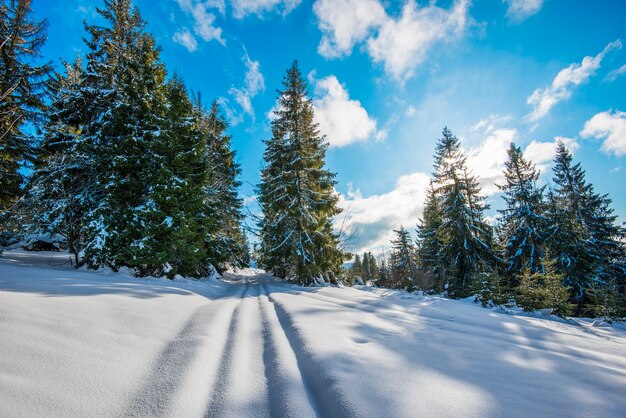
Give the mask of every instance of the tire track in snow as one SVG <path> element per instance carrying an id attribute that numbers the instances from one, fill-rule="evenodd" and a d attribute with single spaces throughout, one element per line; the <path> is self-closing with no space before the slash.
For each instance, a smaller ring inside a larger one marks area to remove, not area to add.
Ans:
<path id="1" fill-rule="evenodd" d="M 273 303 L 269 301 L 269 290 L 266 284 L 262 284 L 263 294 L 259 295 L 258 302 L 263 328 L 263 359 L 268 387 L 268 396 L 270 417 L 320 417 L 319 410 L 316 404 L 309 384 L 301 373 L 296 354 L 274 310 Z"/>
<path id="2" fill-rule="evenodd" d="M 356 417 L 357 415 L 341 395 L 340 383 L 326 372 L 323 367 L 307 348 L 306 344 L 301 336 L 297 331 L 293 320 L 283 306 L 272 297 L 270 292 L 268 292 L 268 298 L 274 308 L 275 313 L 282 328 L 295 355 L 297 361 L 297 365 L 303 380 L 309 389 L 313 405 L 317 406 L 316 410 L 318 414 L 324 417 Z"/>
<path id="3" fill-rule="evenodd" d="M 223 305 L 223 301 L 219 299 L 207 303 L 194 311 L 175 337 L 167 343 L 156 359 L 138 391 L 134 394 L 123 416 L 161 416 L 166 415 L 176 395 L 177 391 L 182 384 L 185 375 L 202 343 L 203 325 L 210 324 L 212 319 Z M 221 297 L 226 298 L 235 296 L 242 297 L 246 289 L 242 292 L 233 286 L 232 291 L 227 292 Z"/>
<path id="4" fill-rule="evenodd" d="M 252 286 L 248 284 L 246 293 L 236 308 L 229 326 L 227 341 L 221 356 L 219 366 L 209 395 L 210 399 L 204 414 L 205 417 L 220 417 L 224 416 L 241 417 L 261 417 L 269 415 L 269 403 L 267 393 L 267 383 L 265 379 L 263 367 L 263 339 L 257 300 L 261 290 L 258 284 Z"/>

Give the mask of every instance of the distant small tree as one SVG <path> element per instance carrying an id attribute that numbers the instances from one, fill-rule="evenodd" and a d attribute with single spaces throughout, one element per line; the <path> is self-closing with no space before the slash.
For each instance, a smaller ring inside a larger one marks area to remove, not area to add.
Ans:
<path id="1" fill-rule="evenodd" d="M 391 273 L 394 286 L 410 291 L 416 290 L 415 280 L 418 273 L 418 267 L 416 261 L 416 251 L 409 233 L 403 226 L 398 230 L 394 230 L 396 237 L 392 242 L 393 247 L 390 260 L 391 266 Z"/>
<path id="2" fill-rule="evenodd" d="M 355 257 L 351 270 L 354 276 L 357 277 L 361 277 L 362 275 L 362 265 L 360 257 L 357 253 Z"/>

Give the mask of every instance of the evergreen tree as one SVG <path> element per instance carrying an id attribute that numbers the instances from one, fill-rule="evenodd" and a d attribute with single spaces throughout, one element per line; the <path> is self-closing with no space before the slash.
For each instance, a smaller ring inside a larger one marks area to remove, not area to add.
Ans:
<path id="1" fill-rule="evenodd" d="M 500 226 L 501 240 L 504 246 L 504 259 L 506 263 L 506 272 L 509 279 L 508 287 L 511 289 L 517 287 L 517 275 L 526 267 L 533 273 L 541 270 L 543 254 L 541 249 L 544 243 L 546 234 L 545 211 L 545 204 L 543 196 L 544 187 L 537 187 L 537 181 L 540 174 L 532 164 L 524 159 L 521 149 L 512 143 L 508 151 L 508 159 L 505 165 L 505 184 L 499 187 L 503 192 L 502 196 L 505 202 L 505 208 L 498 211 L 502 214 Z"/>
<path id="2" fill-rule="evenodd" d="M 259 201 L 264 215 L 260 223 L 262 264 L 278 275 L 306 285 L 318 280 L 333 280 L 342 265 L 344 255 L 338 248 L 338 238 L 332 229 L 332 217 L 340 213 L 337 203 L 337 196 L 333 193 L 334 175 L 323 167 L 327 145 L 313 120 L 313 107 L 308 95 L 308 88 L 295 61 L 283 80 L 283 90 L 279 92 L 278 100 L 280 107 L 272 124 L 272 138 L 267 141 L 264 155 L 265 165 L 261 173 L 261 183 L 259 187 Z"/>
<path id="3" fill-rule="evenodd" d="M 389 265 L 390 265 L 388 258 L 384 252 L 380 257 L 380 265 L 378 271 L 378 273 L 375 284 L 380 287 L 392 287 L 392 278 L 390 269 Z"/>
<path id="4" fill-rule="evenodd" d="M 74 255 L 76 267 L 81 264 L 79 256 L 84 238 L 84 217 L 93 206 L 97 186 L 91 158 L 85 146 L 83 128 L 89 118 L 87 106 L 82 95 L 83 83 L 85 77 L 80 58 L 72 64 L 65 63 L 66 72 L 64 76 L 58 74 L 52 84 L 53 98 L 48 110 L 43 142 L 38 148 L 38 155 L 34 171 L 27 188 L 28 192 L 17 208 L 23 224 L 30 224 L 33 233 L 45 233 L 61 235 L 66 239 L 70 253 Z"/>
<path id="5" fill-rule="evenodd" d="M 438 251 L 435 266 L 440 281 L 446 281 L 449 295 L 453 297 L 464 297 L 470 295 L 472 288 L 472 277 L 478 272 L 492 272 L 495 259 L 492 249 L 492 236 L 491 227 L 485 222 L 483 213 L 487 207 L 479 193 L 480 189 L 476 178 L 470 175 L 466 163 L 466 156 L 462 150 L 459 141 L 448 128 L 444 128 L 443 135 L 436 146 L 434 182 L 435 197 L 441 206 L 441 223 L 437 231 L 437 237 L 443 243 Z"/>
<path id="6" fill-rule="evenodd" d="M 165 98 L 167 105 L 167 112 L 158 136 L 150 145 L 154 156 L 158 162 L 155 167 L 154 180 L 148 198 L 153 204 L 154 210 L 149 213 L 153 216 L 144 220 L 145 246 L 150 248 L 153 253 L 150 263 L 152 267 L 147 266 L 143 267 L 145 274 L 173 277 L 178 274 L 193 277 L 203 277 L 211 273 L 205 241 L 213 222 L 206 212 L 203 195 L 203 184 L 207 182 L 206 161 L 201 133 L 196 124 L 193 107 L 182 79 L 175 74 L 165 85 Z"/>
<path id="7" fill-rule="evenodd" d="M 12 206 L 20 195 L 23 178 L 19 168 L 33 159 L 33 137 L 24 128 L 34 125 L 38 127 L 42 119 L 42 112 L 45 108 L 46 85 L 51 69 L 51 64 L 37 65 L 33 62 L 40 58 L 40 51 L 46 40 L 47 20 L 35 21 L 32 16 L 31 0 L 0 0 L 0 212 Z"/>
<path id="8" fill-rule="evenodd" d="M 440 271 L 439 258 L 439 252 L 443 246 L 443 242 L 439 236 L 443 218 L 439 196 L 437 196 L 432 179 L 428 188 L 422 217 L 417 226 L 417 238 L 419 266 L 424 273 L 433 277 L 434 279 L 433 287 L 439 292 L 444 290 L 443 276 Z"/>
<path id="9" fill-rule="evenodd" d="M 355 258 L 351 268 L 352 271 L 356 277 L 362 277 L 362 266 L 361 259 L 357 253 L 355 256 Z"/>
<path id="10" fill-rule="evenodd" d="M 369 256 L 367 252 L 363 252 L 362 272 L 361 277 L 362 277 L 364 281 L 369 280 L 370 266 L 370 261 Z"/>
<path id="11" fill-rule="evenodd" d="M 551 240 L 551 251 L 555 254 L 559 269 L 564 275 L 564 283 L 573 289 L 572 301 L 576 303 L 576 314 L 583 313 L 589 289 L 612 285 L 614 274 L 620 275 L 620 267 L 626 251 L 624 241 L 625 236 L 624 229 L 615 223 L 617 218 L 610 206 L 612 201 L 606 196 L 595 193 L 593 186 L 586 181 L 584 171 L 579 163 L 573 164 L 572 155 L 562 142 L 559 142 L 553 170 L 555 189 L 550 195 L 550 209 L 548 216 L 552 227 Z"/>
<path id="12" fill-rule="evenodd" d="M 248 253 L 248 246 L 245 234 L 241 228 L 243 217 L 242 208 L 244 203 L 237 193 L 241 183 L 237 178 L 241 172 L 240 166 L 235 160 L 236 154 L 231 148 L 231 137 L 226 132 L 229 126 L 215 100 L 212 104 L 209 112 L 204 112 L 199 96 L 196 105 L 196 113 L 202 134 L 206 142 L 205 151 L 207 179 L 204 189 L 205 203 L 207 210 L 211 217 L 215 219 L 215 224 L 207 238 L 207 247 L 212 261 L 221 271 L 228 265 L 236 267 L 243 267 L 247 265 Z"/>
<path id="13" fill-rule="evenodd" d="M 152 36 L 144 31 L 145 24 L 136 8 L 132 7 L 130 0 L 105 0 L 105 8 L 96 10 L 108 22 L 106 26 L 85 26 L 90 36 L 87 69 L 90 82 L 97 94 L 108 97 L 109 101 L 97 120 L 92 141 L 95 168 L 104 196 L 89 216 L 89 228 L 85 253 L 88 264 L 93 267 L 108 265 L 115 269 L 124 266 L 133 267 L 137 275 L 159 274 L 165 270 L 164 254 L 158 250 L 153 232 L 159 224 L 168 223 L 168 216 L 157 206 L 154 196 L 166 157 L 159 153 L 161 138 L 166 122 L 165 72 Z"/>
<path id="14" fill-rule="evenodd" d="M 373 256 L 371 252 L 365 252 L 363 256 L 363 280 L 367 282 L 368 281 L 372 281 L 377 279 L 378 275 L 378 268 L 375 257 Z M 367 263 L 364 261 L 367 260 Z"/>
<path id="15" fill-rule="evenodd" d="M 409 233 L 403 226 L 398 230 L 394 230 L 396 237 L 392 242 L 393 248 L 391 253 L 390 264 L 392 279 L 396 286 L 409 291 L 415 290 L 415 283 L 418 272 L 418 268 L 416 260 L 416 251 Z"/>
<path id="16" fill-rule="evenodd" d="M 569 296 L 567 288 L 563 284 L 563 275 L 556 272 L 556 262 L 550 257 L 549 253 L 544 256 L 542 269 L 533 273 L 528 266 L 524 267 L 520 275 L 520 283 L 516 300 L 521 307 L 526 311 L 531 311 L 539 309 L 551 309 L 552 313 L 562 316 L 566 316 L 570 314 L 571 310 L 571 305 L 568 300 Z"/>

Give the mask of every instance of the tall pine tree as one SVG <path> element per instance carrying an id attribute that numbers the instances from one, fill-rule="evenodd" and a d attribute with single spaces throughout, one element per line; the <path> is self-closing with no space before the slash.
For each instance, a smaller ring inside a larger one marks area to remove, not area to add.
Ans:
<path id="1" fill-rule="evenodd" d="M 589 289 L 611 287 L 623 292 L 623 264 L 625 249 L 625 236 L 624 229 L 616 224 L 617 217 L 610 206 L 612 201 L 605 195 L 600 195 L 595 192 L 592 184 L 588 183 L 580 163 L 574 164 L 572 155 L 562 142 L 559 142 L 553 170 L 554 175 L 553 180 L 555 187 L 550 196 L 549 222 L 552 227 L 550 242 L 551 251 L 557 260 L 560 272 L 564 274 L 565 284 L 573 289 L 572 301 L 576 303 L 576 314 L 584 314 Z"/>
<path id="2" fill-rule="evenodd" d="M 247 264 L 248 248 L 245 234 L 241 228 L 244 216 L 242 210 L 243 202 L 237 193 L 241 183 L 237 178 L 241 172 L 240 166 L 235 159 L 236 155 L 231 146 L 231 137 L 227 134 L 228 124 L 221 112 L 217 102 L 213 102 L 209 111 L 205 113 L 199 96 L 196 100 L 196 116 L 205 142 L 206 170 L 208 176 L 204 188 L 205 203 L 208 213 L 216 221 L 207 237 L 207 246 L 211 260 L 221 271 L 228 265 L 241 268 Z"/>
<path id="3" fill-rule="evenodd" d="M 440 198 L 437 194 L 432 181 L 431 181 L 427 190 L 426 199 L 422 216 L 417 227 L 418 254 L 419 264 L 421 269 L 434 278 L 434 288 L 438 291 L 443 291 L 444 286 L 442 274 L 440 274 L 439 256 L 439 252 L 443 246 L 443 242 L 440 238 L 440 230 L 443 220 Z"/>
<path id="4" fill-rule="evenodd" d="M 272 125 L 272 138 L 267 141 L 264 155 L 265 165 L 261 173 L 261 182 L 258 188 L 263 217 L 260 222 L 261 236 L 261 263 L 278 275 L 307 285 L 320 280 L 334 281 L 345 256 L 338 248 L 338 238 L 332 227 L 332 218 L 341 212 L 337 205 L 338 198 L 334 193 L 335 175 L 323 167 L 327 145 L 313 119 L 314 113 L 307 85 L 295 61 L 284 76 L 283 90 L 279 91 L 278 102 L 280 106 Z"/>
<path id="5" fill-rule="evenodd" d="M 502 215 L 500 229 L 504 250 L 503 258 L 506 263 L 506 272 L 509 279 L 509 286 L 510 290 L 518 285 L 518 276 L 524 268 L 528 268 L 531 274 L 542 270 L 543 246 L 546 235 L 545 211 L 546 207 L 543 193 L 544 187 L 538 187 L 537 182 L 540 174 L 531 162 L 524 159 L 521 149 L 512 143 L 508 151 L 508 159 L 505 165 L 505 184 L 500 187 L 506 207 L 498 212 Z"/>
<path id="6" fill-rule="evenodd" d="M 89 122 L 91 106 L 86 103 L 83 93 L 85 77 L 81 59 L 77 59 L 73 64 L 65 63 L 66 74 L 56 76 L 52 85 L 53 98 L 48 108 L 47 117 L 48 121 L 44 130 L 44 139 L 39 147 L 34 171 L 27 188 L 28 192 L 17 208 L 23 224 L 29 224 L 32 232 L 37 234 L 44 233 L 61 235 L 66 239 L 70 253 L 74 255 L 76 267 L 82 263 L 79 257 L 84 239 L 84 217 L 93 206 L 98 189 L 92 160 L 85 142 L 85 134 L 83 127 Z"/>
<path id="7" fill-rule="evenodd" d="M 417 258 L 416 250 L 409 232 L 403 226 L 398 230 L 394 230 L 396 236 L 392 243 L 392 249 L 390 259 L 390 264 L 392 279 L 395 286 L 410 291 L 415 290 L 417 276 L 418 272 Z"/>
<path id="8" fill-rule="evenodd" d="M 166 98 L 164 65 L 159 61 L 159 52 L 151 35 L 145 32 L 145 24 L 137 8 L 133 7 L 130 0 L 105 0 L 105 7 L 97 10 L 107 23 L 106 26 L 86 26 L 90 35 L 87 71 L 100 80 L 101 88 L 111 92 L 111 102 L 99 121 L 100 125 L 94 136 L 94 157 L 97 174 L 105 195 L 91 215 L 86 257 L 88 263 L 93 267 L 108 265 L 115 269 L 121 266 L 133 267 L 138 275 L 160 275 L 165 267 L 162 255 L 155 246 L 154 223 L 167 223 L 167 217 L 157 205 L 153 195 L 156 191 L 155 187 L 159 182 L 160 168 L 166 157 L 158 153 L 162 130 L 165 126 Z"/>
<path id="9" fill-rule="evenodd" d="M 34 140 L 32 134 L 27 131 L 27 127 L 40 126 L 45 108 L 46 84 L 52 68 L 50 64 L 36 64 L 35 61 L 40 58 L 40 51 L 46 40 L 47 20 L 35 21 L 32 15 L 31 0 L 0 0 L 0 213 L 14 204 L 21 192 L 21 186 L 24 179 L 20 169 L 23 165 L 32 161 Z"/>
<path id="10" fill-rule="evenodd" d="M 453 297 L 465 297 L 471 293 L 474 279 L 478 273 L 492 271 L 495 259 L 492 249 L 492 238 L 491 227 L 485 222 L 483 212 L 488 207 L 484 204 L 476 178 L 469 174 L 465 155 L 458 139 L 446 126 L 436 147 L 434 182 L 435 195 L 439 200 L 441 207 L 441 224 L 438 229 L 438 236 L 443 243 L 437 255 L 436 268 L 441 280 L 446 282 L 449 295 Z"/>

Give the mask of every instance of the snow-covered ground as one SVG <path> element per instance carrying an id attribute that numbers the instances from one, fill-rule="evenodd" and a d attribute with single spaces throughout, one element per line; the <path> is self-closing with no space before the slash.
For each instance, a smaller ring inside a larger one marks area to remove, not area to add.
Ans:
<path id="1" fill-rule="evenodd" d="M 281 283 L 255 269 L 225 276 L 225 280 L 194 281 L 153 279 L 139 280 L 120 273 L 76 271 L 69 267 L 67 255 L 8 251 L 0 258 L 0 417 L 49 416 L 134 416 L 327 417 L 478 416 L 483 417 L 626 416 L 626 330 L 614 327 L 593 327 L 589 321 L 567 322 L 498 313 L 472 304 L 436 298 L 409 297 L 405 294 L 366 288 L 303 288 Z"/>

